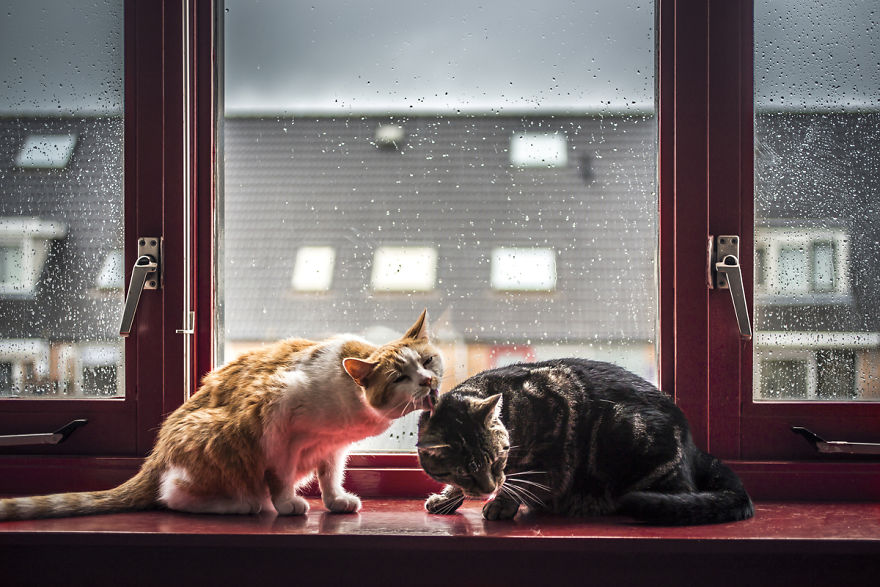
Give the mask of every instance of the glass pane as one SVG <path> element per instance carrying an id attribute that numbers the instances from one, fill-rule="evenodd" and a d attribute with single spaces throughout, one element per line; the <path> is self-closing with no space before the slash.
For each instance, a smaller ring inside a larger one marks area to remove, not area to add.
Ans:
<path id="1" fill-rule="evenodd" d="M 880 224 L 877 219 L 880 191 L 876 180 L 880 167 L 880 23 L 876 3 L 855 1 L 827 2 L 815 0 L 758 0 L 755 4 L 755 327 L 755 398 L 767 400 L 880 400 L 880 297 Z M 797 355 L 797 364 L 785 358 Z"/>
<path id="2" fill-rule="evenodd" d="M 381 344 L 401 334 L 425 307 L 429 310 L 434 338 L 446 356 L 445 390 L 478 371 L 516 361 L 578 356 L 614 361 L 655 381 L 656 122 L 654 112 L 654 17 L 651 3 L 625 6 L 612 0 L 588 3 L 464 2 L 387 1 L 370 3 L 228 0 L 225 9 L 222 265 L 223 360 L 228 360 L 244 350 L 290 336 L 317 338 L 349 331 Z M 377 451 L 414 447 L 415 413 L 360 447 Z"/>
<path id="3" fill-rule="evenodd" d="M 101 398 L 123 396 L 123 347 L 117 331 L 122 305 L 121 253 L 123 245 L 123 90 L 122 3 L 117 0 L 83 3 L 46 0 L 12 0 L 0 10 L 0 218 L 0 398 Z"/>

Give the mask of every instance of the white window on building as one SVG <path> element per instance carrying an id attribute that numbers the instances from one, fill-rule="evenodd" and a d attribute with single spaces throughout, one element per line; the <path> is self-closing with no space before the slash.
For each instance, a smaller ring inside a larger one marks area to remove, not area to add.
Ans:
<path id="1" fill-rule="evenodd" d="M 334 248 L 330 246 L 302 246 L 297 251 L 291 283 L 294 290 L 304 292 L 316 292 L 327 291 L 331 288 L 334 270 L 336 253 Z"/>
<path id="2" fill-rule="evenodd" d="M 51 392 L 54 388 L 48 380 L 50 369 L 50 353 L 48 344 L 45 340 L 31 339 L 6 339 L 0 341 L 0 396 L 17 396 L 39 394 Z"/>
<path id="3" fill-rule="evenodd" d="M 567 139 L 566 135 L 560 132 L 554 133 L 540 133 L 524 132 L 512 134 L 510 145 L 510 160 L 512 165 L 519 167 L 563 167 L 567 165 L 568 158 Z"/>
<path id="4" fill-rule="evenodd" d="M 756 389 L 767 390 L 760 399 L 773 400 L 816 399 L 816 352 L 806 349 L 775 348 L 763 354 L 759 349 L 756 354 L 754 377 Z"/>
<path id="5" fill-rule="evenodd" d="M 437 248 L 430 246 L 380 246 L 375 251 L 373 261 L 371 281 L 374 291 L 395 292 L 407 292 L 432 291 L 436 286 L 438 255 Z"/>
<path id="6" fill-rule="evenodd" d="M 500 247 L 492 250 L 490 283 L 493 289 L 504 291 L 551 291 L 556 289 L 557 274 L 556 265 L 556 255 L 555 250 L 548 248 Z"/>
<path id="7" fill-rule="evenodd" d="M 15 163 L 17 167 L 29 169 L 63 169 L 68 165 L 73 153 L 77 140 L 77 136 L 73 134 L 54 134 L 50 135 L 38 134 L 31 134 L 26 137 L 24 142 L 16 157 Z"/>
<path id="8" fill-rule="evenodd" d="M 845 296 L 850 294 L 848 274 L 849 241 L 848 232 L 842 229 L 834 229 L 795 227 L 758 227 L 755 234 L 755 293 L 779 296 L 809 296 L 811 300 L 816 296 L 829 295 Z"/>
<path id="9" fill-rule="evenodd" d="M 124 370 L 122 349 L 116 344 L 87 343 L 77 346 L 74 352 L 74 360 L 78 362 L 77 376 L 74 384 L 75 394 L 87 397 L 119 397 L 124 396 L 124 380 L 121 376 Z"/>
<path id="10" fill-rule="evenodd" d="M 115 250 L 107 254 L 104 259 L 95 282 L 96 288 L 104 290 L 113 290 L 123 288 L 124 275 L 123 262 L 123 252 L 120 250 Z"/>
<path id="11" fill-rule="evenodd" d="M 26 217 L 1 217 L 0 222 L 0 294 L 28 295 L 34 292 L 48 254 L 50 240 L 65 237 L 67 230 L 65 225 L 58 222 Z"/>
<path id="12" fill-rule="evenodd" d="M 800 400 L 848 401 L 868 398 L 866 393 L 872 385 L 870 377 L 859 376 L 873 365 L 870 355 L 880 346 L 880 333 L 870 332 L 781 331 L 756 332 L 754 362 L 754 386 L 756 399 L 773 401 Z"/>

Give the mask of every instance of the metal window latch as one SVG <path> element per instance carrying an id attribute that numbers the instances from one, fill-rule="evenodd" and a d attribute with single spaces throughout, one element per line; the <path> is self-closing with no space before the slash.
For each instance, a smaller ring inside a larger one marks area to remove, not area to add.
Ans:
<path id="1" fill-rule="evenodd" d="M 154 290 L 161 287 L 161 250 L 162 240 L 158 237 L 140 237 L 138 241 L 138 256 L 132 271 L 127 295 L 124 307 L 120 329 L 120 335 L 126 338 L 130 334 L 136 310 L 143 290 Z"/>
<path id="2" fill-rule="evenodd" d="M 827 441 L 818 435 L 805 428 L 796 426 L 791 428 L 792 432 L 801 436 L 811 444 L 819 453 L 828 454 L 876 455 L 880 455 L 880 443 L 872 443 L 841 441 Z"/>
<path id="3" fill-rule="evenodd" d="M 735 235 L 723 235 L 716 237 L 710 235 L 708 240 L 707 253 L 707 275 L 709 288 L 728 289 L 730 292 L 736 318 L 742 339 L 748 340 L 752 339 L 752 330 L 746 300 L 739 258 L 739 237 Z"/>
<path id="4" fill-rule="evenodd" d="M 0 447 L 20 446 L 31 445 L 55 445 L 65 441 L 73 432 L 88 422 L 85 418 L 72 421 L 55 431 L 50 433 L 23 434 L 13 435 L 4 435 L 0 436 Z"/>

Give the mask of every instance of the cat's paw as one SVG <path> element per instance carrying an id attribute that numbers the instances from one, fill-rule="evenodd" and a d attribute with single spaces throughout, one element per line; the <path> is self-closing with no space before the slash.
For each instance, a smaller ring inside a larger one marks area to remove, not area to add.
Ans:
<path id="1" fill-rule="evenodd" d="M 442 494 L 433 494 L 426 499 L 425 506 L 426 511 L 432 514 L 453 514 L 463 502 L 464 498 L 460 495 L 454 496 L 450 496 Z"/>
<path id="2" fill-rule="evenodd" d="M 358 496 L 350 493 L 342 493 L 330 499 L 325 500 L 325 504 L 329 511 L 336 513 L 355 513 L 361 509 L 361 501 Z"/>
<path id="3" fill-rule="evenodd" d="M 300 496 L 294 495 L 292 497 L 272 503 L 279 515 L 303 515 L 307 513 L 310 507 L 307 501 Z"/>
<path id="4" fill-rule="evenodd" d="M 488 520 L 508 520 L 513 518 L 516 514 L 519 508 L 519 503 L 509 500 L 496 498 L 484 504 L 482 511 L 483 517 Z"/>

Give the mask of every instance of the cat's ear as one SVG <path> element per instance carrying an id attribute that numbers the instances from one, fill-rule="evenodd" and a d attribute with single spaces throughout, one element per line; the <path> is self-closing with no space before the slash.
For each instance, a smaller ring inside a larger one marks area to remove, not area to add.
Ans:
<path id="1" fill-rule="evenodd" d="M 486 426 L 490 425 L 493 420 L 499 418 L 500 416 L 502 404 L 502 394 L 499 393 L 478 402 L 477 413 L 483 419 Z"/>
<path id="2" fill-rule="evenodd" d="M 437 440 L 431 440 L 428 439 L 417 442 L 416 446 L 419 453 L 426 453 L 436 455 L 440 453 L 442 449 L 449 448 L 450 444 Z"/>
<path id="3" fill-rule="evenodd" d="M 377 364 L 356 358 L 345 358 L 343 361 L 343 367 L 348 374 L 360 387 L 367 387 L 367 379 L 374 369 Z"/>
<path id="4" fill-rule="evenodd" d="M 428 323 L 427 310 L 425 308 L 413 326 L 404 334 L 403 338 L 409 338 L 426 341 L 428 340 Z"/>

